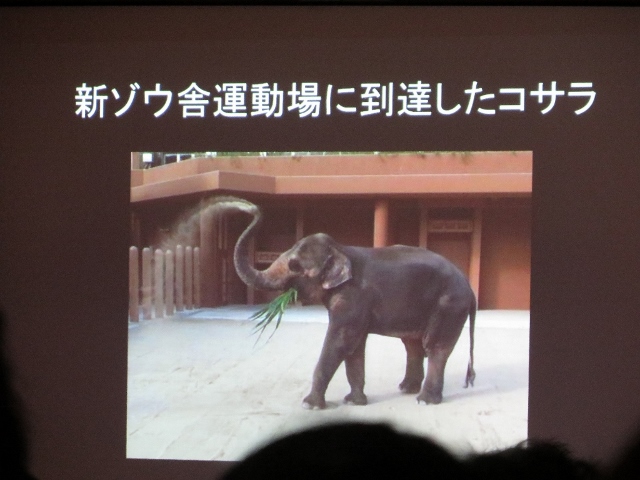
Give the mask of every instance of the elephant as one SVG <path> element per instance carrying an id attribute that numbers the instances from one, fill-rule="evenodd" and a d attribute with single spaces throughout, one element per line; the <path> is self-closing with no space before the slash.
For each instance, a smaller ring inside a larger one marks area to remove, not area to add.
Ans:
<path id="1" fill-rule="evenodd" d="M 302 304 L 322 303 L 328 310 L 329 322 L 320 357 L 313 373 L 311 391 L 303 400 L 303 407 L 310 409 L 326 409 L 325 392 L 338 367 L 345 361 L 346 376 L 351 390 L 344 398 L 344 402 L 356 405 L 367 405 L 367 397 L 364 392 L 365 376 L 365 347 L 368 333 L 401 338 L 406 350 L 406 372 L 398 388 L 405 393 L 418 393 L 417 403 L 438 404 L 442 401 L 445 366 L 468 317 L 470 322 L 470 355 L 464 387 L 472 386 L 476 375 L 473 366 L 474 328 L 477 303 L 475 295 L 465 275 L 452 263 L 440 255 L 423 248 L 399 245 L 375 248 L 341 245 L 325 233 L 317 233 L 303 238 L 282 254 L 265 270 L 257 270 L 249 260 L 249 244 L 262 220 L 261 210 L 251 202 L 233 197 L 227 197 L 219 202 L 225 210 L 237 210 L 253 216 L 252 220 L 238 238 L 234 251 L 234 264 L 238 275 L 245 284 L 254 288 L 275 291 L 295 288 Z M 424 370 L 424 357 L 428 359 L 426 377 Z"/>

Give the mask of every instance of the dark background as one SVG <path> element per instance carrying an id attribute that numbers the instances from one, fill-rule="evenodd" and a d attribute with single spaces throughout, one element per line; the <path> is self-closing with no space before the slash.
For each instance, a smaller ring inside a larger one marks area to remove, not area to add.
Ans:
<path id="1" fill-rule="evenodd" d="M 532 150 L 534 154 L 529 436 L 559 439 L 580 456 L 608 461 L 638 424 L 640 417 L 640 338 L 638 256 L 640 109 L 640 13 L 637 9 L 352 7 L 198 8 L 114 8 L 2 9 L 0 24 L 0 304 L 7 315 L 7 347 L 15 384 L 26 410 L 33 472 L 40 478 L 209 478 L 223 463 L 125 460 L 130 151 L 257 151 Z M 449 102 L 463 104 L 456 115 L 424 118 L 334 115 L 311 118 L 182 119 L 175 95 L 193 82 L 212 92 L 218 82 L 277 83 L 285 90 L 293 82 L 313 81 L 339 88 L 367 82 L 414 82 L 431 82 L 435 109 L 435 84 L 443 81 Z M 553 111 L 543 116 L 534 97 L 527 97 L 526 112 L 497 112 L 496 116 L 463 115 L 467 97 L 462 93 L 474 80 L 494 94 L 502 87 L 524 87 L 529 91 L 554 80 L 565 91 L 571 82 L 592 81 L 597 94 L 593 107 L 581 116 L 573 113 L 585 100 L 560 96 Z M 113 99 L 108 100 L 106 118 L 82 119 L 75 115 L 75 88 L 83 83 L 117 88 L 125 101 L 132 81 L 149 90 L 158 82 L 175 93 L 170 112 L 156 120 L 156 104 L 145 107 L 141 90 L 131 111 L 116 119 Z"/>

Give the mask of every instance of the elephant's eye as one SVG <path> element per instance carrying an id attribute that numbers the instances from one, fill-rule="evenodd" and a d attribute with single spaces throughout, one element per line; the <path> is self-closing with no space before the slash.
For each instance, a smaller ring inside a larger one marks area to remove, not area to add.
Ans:
<path id="1" fill-rule="evenodd" d="M 290 259 L 289 262 L 288 267 L 289 265 L 289 270 L 294 273 L 301 273 L 303 270 L 302 266 L 299 261 L 300 260 L 293 258 L 295 259 Z"/>

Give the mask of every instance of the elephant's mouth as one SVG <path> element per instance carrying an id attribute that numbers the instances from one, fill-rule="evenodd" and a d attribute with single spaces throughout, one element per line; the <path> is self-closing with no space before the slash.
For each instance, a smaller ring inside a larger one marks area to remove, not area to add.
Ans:
<path id="1" fill-rule="evenodd" d="M 298 301 L 303 305 L 318 305 L 324 303 L 322 298 L 323 294 L 322 288 L 318 286 L 318 281 L 305 277 L 293 277 L 286 282 L 286 288 L 294 288 L 298 294 Z"/>

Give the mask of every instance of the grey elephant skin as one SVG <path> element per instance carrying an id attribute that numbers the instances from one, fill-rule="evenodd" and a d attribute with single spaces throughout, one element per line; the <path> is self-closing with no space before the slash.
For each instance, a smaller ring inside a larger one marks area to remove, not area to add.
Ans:
<path id="1" fill-rule="evenodd" d="M 470 357 L 464 387 L 474 384 L 473 353 L 476 298 L 464 274 L 447 259 L 426 249 L 399 245 L 380 248 L 369 248 L 341 245 L 325 234 L 319 233 L 302 238 L 263 271 L 256 270 L 249 260 L 249 243 L 262 220 L 262 213 L 256 205 L 239 198 L 225 197 L 217 200 L 222 211 L 242 211 L 253 218 L 236 243 L 234 257 L 236 271 L 245 284 L 259 289 L 276 290 L 295 288 L 303 304 L 323 303 L 329 312 L 329 323 L 321 354 L 313 375 L 311 391 L 302 402 L 306 408 L 326 408 L 325 392 L 339 365 L 344 361 L 351 390 L 344 399 L 348 404 L 365 405 L 368 400 L 364 392 L 365 346 L 369 333 L 400 338 L 406 347 L 407 359 L 405 376 L 398 388 L 404 393 L 418 393 L 418 403 L 439 404 L 442 400 L 445 365 L 469 316 L 470 322 Z M 426 380 L 423 363 L 428 358 Z"/>

